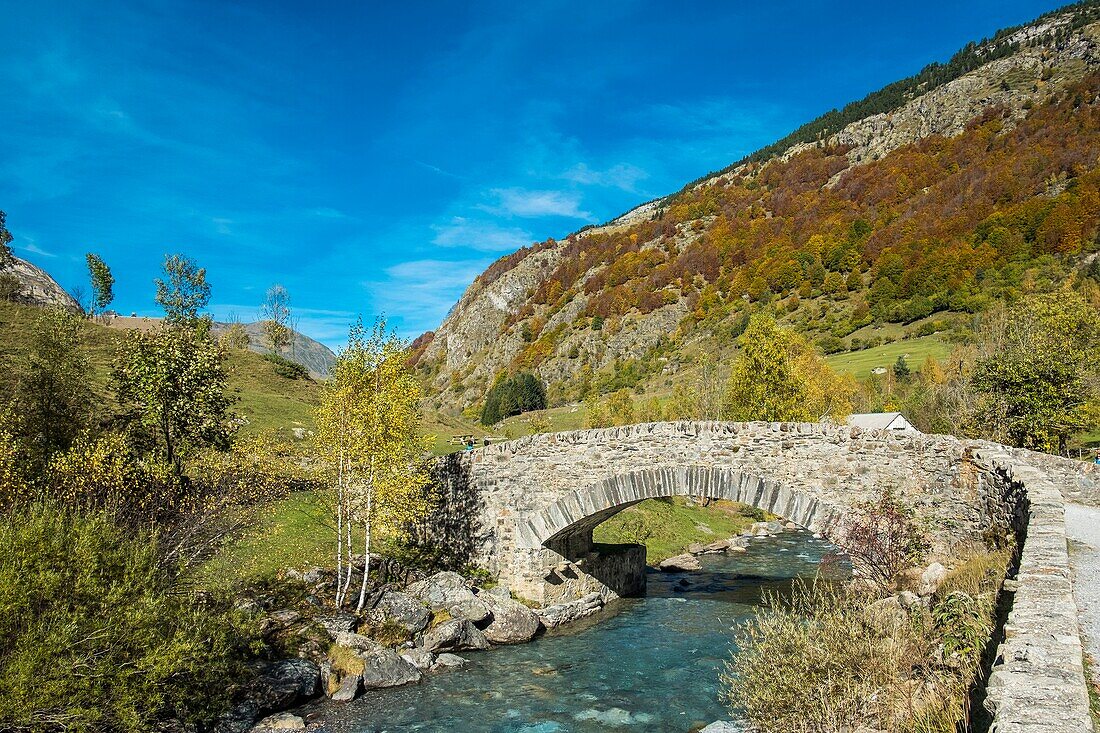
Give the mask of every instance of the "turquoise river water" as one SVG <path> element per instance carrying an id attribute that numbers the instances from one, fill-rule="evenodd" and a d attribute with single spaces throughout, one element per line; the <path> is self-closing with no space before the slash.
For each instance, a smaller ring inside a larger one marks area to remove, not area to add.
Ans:
<path id="1" fill-rule="evenodd" d="M 371 692 L 349 704 L 322 702 L 299 712 L 321 722 L 325 733 L 439 732 L 458 733 L 607 733 L 613 731 L 692 732 L 717 719 L 738 720 L 721 702 L 719 675 L 734 649 L 734 629 L 753 615 L 765 590 L 789 591 L 793 578 L 814 576 L 831 545 L 804 532 L 788 532 L 776 537 L 753 540 L 746 554 L 702 556 L 703 571 L 689 574 L 650 572 L 646 598 L 617 600 L 600 614 L 525 644 L 465 655 L 471 663 L 462 670 L 426 675 L 422 684 Z"/>

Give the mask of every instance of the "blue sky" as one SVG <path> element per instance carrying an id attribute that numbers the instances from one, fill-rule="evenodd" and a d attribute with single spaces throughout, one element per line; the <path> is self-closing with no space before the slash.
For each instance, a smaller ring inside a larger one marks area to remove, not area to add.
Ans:
<path id="1" fill-rule="evenodd" d="M 354 315 L 384 313 L 405 338 L 435 327 L 479 271 L 496 258 L 522 245 L 602 222 L 757 149 L 831 107 L 853 100 L 1004 26 L 1022 23 L 1062 3 L 1013 0 L 883 2 L 391 2 L 64 2 L 3 2 L 0 30 L 0 209 L 6 210 L 17 254 L 48 270 L 66 289 L 86 283 L 84 252 L 100 253 L 116 273 L 116 309 L 155 316 L 152 281 L 166 252 L 186 252 L 209 270 L 214 315 L 252 319 L 267 287 L 277 282 L 287 286 L 303 332 L 337 347 Z"/>

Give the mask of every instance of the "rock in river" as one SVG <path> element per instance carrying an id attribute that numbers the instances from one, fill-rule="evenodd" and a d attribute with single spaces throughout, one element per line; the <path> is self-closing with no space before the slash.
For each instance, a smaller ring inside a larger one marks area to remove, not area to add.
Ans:
<path id="1" fill-rule="evenodd" d="M 660 570 L 668 572 L 687 571 L 697 571 L 702 569 L 699 561 L 692 554 L 683 554 L 661 561 L 658 566 Z"/>
<path id="2" fill-rule="evenodd" d="M 443 571 L 435 574 L 424 580 L 410 584 L 406 589 L 406 593 L 430 607 L 432 611 L 446 610 L 453 618 L 465 618 L 477 624 L 489 618 L 489 612 L 485 605 L 473 592 L 462 577 L 455 572 Z"/>
<path id="3" fill-rule="evenodd" d="M 401 652 L 401 657 L 416 667 L 421 670 L 430 669 L 434 663 L 435 659 L 433 655 L 425 649 L 418 647 L 414 647 Z"/>
<path id="4" fill-rule="evenodd" d="M 455 619 L 445 622 L 425 633 L 423 639 L 423 647 L 430 652 L 436 653 L 448 651 L 450 652 L 466 650 L 483 650 L 489 648 L 489 643 L 484 634 L 468 619 Z"/>
<path id="5" fill-rule="evenodd" d="M 527 642 L 535 636 L 540 626 L 539 618 L 532 610 L 510 598 L 505 598 L 482 593 L 481 598 L 492 614 L 492 621 L 484 630 L 484 636 L 491 642 L 497 644 L 511 644 Z"/>
<path id="6" fill-rule="evenodd" d="M 364 666 L 361 676 L 362 687 L 366 690 L 398 686 L 411 683 L 420 682 L 421 674 L 417 667 L 391 649 L 379 645 L 375 650 L 360 653 Z"/>

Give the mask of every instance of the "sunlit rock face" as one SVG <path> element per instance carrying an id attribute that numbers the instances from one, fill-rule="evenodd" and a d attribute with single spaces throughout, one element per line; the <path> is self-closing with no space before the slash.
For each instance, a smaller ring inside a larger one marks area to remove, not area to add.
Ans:
<path id="1" fill-rule="evenodd" d="M 57 306 L 73 311 L 80 311 L 81 307 L 76 300 L 55 281 L 50 275 L 40 268 L 22 259 L 15 258 L 13 264 L 2 272 L 14 274 L 20 283 L 20 291 L 16 298 L 20 302 L 41 306 Z"/>

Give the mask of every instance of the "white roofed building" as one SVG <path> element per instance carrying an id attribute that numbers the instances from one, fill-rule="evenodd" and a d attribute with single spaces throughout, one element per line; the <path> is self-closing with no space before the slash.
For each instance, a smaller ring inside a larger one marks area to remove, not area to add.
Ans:
<path id="1" fill-rule="evenodd" d="M 909 433 L 920 433 L 900 412 L 884 412 L 882 413 L 862 413 L 850 415 L 847 419 L 847 425 L 870 430 L 892 430 Z"/>

